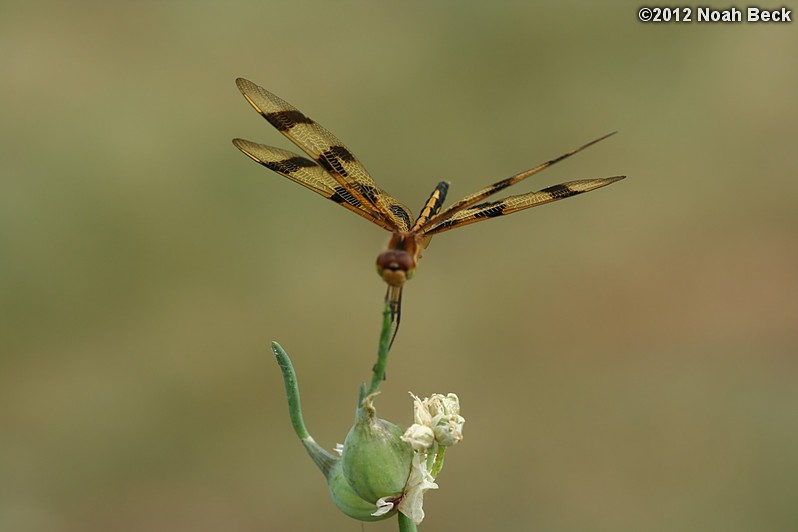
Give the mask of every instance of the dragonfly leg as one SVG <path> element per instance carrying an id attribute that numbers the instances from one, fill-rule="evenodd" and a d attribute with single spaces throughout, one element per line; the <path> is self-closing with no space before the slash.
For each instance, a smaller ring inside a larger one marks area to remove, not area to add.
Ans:
<path id="1" fill-rule="evenodd" d="M 399 328 L 401 316 L 402 286 L 389 286 L 385 298 L 386 303 L 388 303 L 390 307 L 391 321 L 391 339 L 389 345 L 389 349 L 392 346 Z"/>

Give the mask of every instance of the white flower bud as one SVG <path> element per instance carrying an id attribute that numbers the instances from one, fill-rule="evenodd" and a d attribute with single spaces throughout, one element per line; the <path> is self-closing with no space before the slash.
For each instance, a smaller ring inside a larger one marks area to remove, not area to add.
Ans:
<path id="1" fill-rule="evenodd" d="M 435 436 L 435 440 L 442 446 L 451 446 L 460 442 L 463 438 L 462 431 L 464 422 L 464 418 L 458 415 L 451 415 L 449 416 L 436 416 L 433 420 L 434 424 L 433 431 Z"/>
<path id="2" fill-rule="evenodd" d="M 462 431 L 465 419 L 459 415 L 460 408 L 459 399 L 456 394 L 450 393 L 445 396 L 441 394 L 434 394 L 429 398 L 422 400 L 411 394 L 414 399 L 414 415 L 416 424 L 428 427 L 433 431 L 435 441 L 442 446 L 452 446 L 463 439 Z M 414 449 L 419 450 L 415 445 Z M 417 433 L 421 431 L 416 429 Z"/>
<path id="3" fill-rule="evenodd" d="M 423 425 L 430 426 L 432 421 L 432 417 L 427 406 L 427 399 L 423 400 L 411 393 L 410 394 L 414 401 L 414 422 L 419 425 Z"/>
<path id="4" fill-rule="evenodd" d="M 402 440 L 410 444 L 415 451 L 425 451 L 432 446 L 436 438 L 433 429 L 426 425 L 422 425 L 417 423 L 410 426 L 405 432 L 402 437 Z"/>
<path id="5" fill-rule="evenodd" d="M 433 417 L 441 415 L 459 415 L 460 406 L 459 405 L 459 399 L 457 395 L 453 393 L 450 393 L 445 396 L 441 394 L 433 394 L 431 398 L 426 401 L 430 415 Z"/>

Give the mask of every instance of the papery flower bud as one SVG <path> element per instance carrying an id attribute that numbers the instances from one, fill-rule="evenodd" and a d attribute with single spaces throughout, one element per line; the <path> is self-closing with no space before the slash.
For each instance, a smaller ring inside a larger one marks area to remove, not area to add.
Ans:
<path id="1" fill-rule="evenodd" d="M 426 402 L 431 416 L 434 417 L 441 415 L 459 415 L 460 406 L 459 405 L 459 399 L 457 395 L 453 393 L 450 393 L 445 396 L 441 394 L 433 394 Z"/>
<path id="2" fill-rule="evenodd" d="M 425 451 L 431 447 L 435 440 L 435 435 L 432 429 L 428 425 L 412 424 L 405 432 L 401 439 L 410 444 L 414 451 Z"/>
<path id="3" fill-rule="evenodd" d="M 439 419 L 433 418 L 435 422 L 433 429 L 435 439 L 441 446 L 452 446 L 459 442 L 463 439 L 462 430 L 465 419 L 460 416 L 446 416 Z"/>
<path id="4" fill-rule="evenodd" d="M 345 479 L 359 497 L 374 505 L 379 499 L 388 500 L 401 497 L 410 473 L 413 456 L 412 447 L 402 440 L 402 431 L 397 425 L 376 417 L 376 412 L 371 401 L 371 397 L 367 397 L 357 412 L 356 421 L 346 438 L 341 461 Z M 372 512 L 377 507 L 372 506 Z"/>
<path id="5" fill-rule="evenodd" d="M 432 441 L 426 447 L 422 447 L 424 442 L 421 438 L 422 431 L 416 425 L 428 426 L 433 433 L 435 442 L 443 446 L 452 446 L 463 439 L 462 431 L 465 420 L 459 413 L 460 409 L 459 400 L 456 394 L 450 393 L 445 396 L 441 394 L 434 394 L 429 398 L 421 399 L 411 393 L 414 401 L 414 414 L 415 424 L 405 434 L 404 440 L 410 442 L 415 450 L 423 450 L 432 446 Z"/>
<path id="6" fill-rule="evenodd" d="M 432 416 L 427 404 L 428 399 L 422 400 L 411 392 L 410 394 L 414 401 L 414 424 L 430 426 L 432 421 Z"/>
<path id="7" fill-rule="evenodd" d="M 460 408 L 459 399 L 456 394 L 450 393 L 445 396 L 438 394 L 434 394 L 427 402 L 430 413 L 432 417 L 432 428 L 434 432 L 436 441 L 441 445 L 446 446 L 451 446 L 457 443 L 463 439 L 462 432 L 464 422 L 464 418 L 459 415 Z"/>

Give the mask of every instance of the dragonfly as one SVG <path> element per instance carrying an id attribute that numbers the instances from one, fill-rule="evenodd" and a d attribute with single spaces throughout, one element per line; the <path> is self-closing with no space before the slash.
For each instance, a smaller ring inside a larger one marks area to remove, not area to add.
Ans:
<path id="1" fill-rule="evenodd" d="M 254 109 L 309 157 L 304 157 L 290 151 L 237 138 L 232 141 L 238 149 L 256 162 L 342 206 L 390 232 L 391 236 L 386 249 L 378 255 L 376 263 L 378 275 L 388 284 L 385 299 L 391 314 L 392 330 L 391 345 L 396 337 L 401 317 L 402 292 L 405 282 L 414 276 L 418 262 L 433 236 L 466 225 L 507 215 L 522 210 L 567 198 L 603 187 L 626 177 L 617 176 L 569 181 L 544 188 L 538 191 L 509 196 L 496 201 L 483 201 L 488 197 L 537 173 L 616 133 L 610 133 L 530 169 L 487 186 L 442 209 L 450 183 L 442 180 L 432 192 L 417 217 L 413 217 L 409 208 L 378 187 L 366 169 L 336 136 L 293 106 L 265 89 L 246 79 L 238 78 L 236 82 L 238 88 Z"/>

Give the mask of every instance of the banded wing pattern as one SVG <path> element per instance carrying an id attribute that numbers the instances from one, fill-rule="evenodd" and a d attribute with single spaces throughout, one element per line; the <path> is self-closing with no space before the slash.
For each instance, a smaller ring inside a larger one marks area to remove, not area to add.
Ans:
<path id="1" fill-rule="evenodd" d="M 243 96 L 265 119 L 303 151 L 309 158 L 298 155 L 290 151 L 237 138 L 232 141 L 238 149 L 260 164 L 339 204 L 392 233 L 388 246 L 377 258 L 377 270 L 388 286 L 385 298 L 390 307 L 393 326 L 392 344 L 400 322 L 403 284 L 414 275 L 417 264 L 433 235 L 459 227 L 567 198 L 617 182 L 626 176 L 575 180 L 547 187 L 535 192 L 509 196 L 496 201 L 484 201 L 489 197 L 561 161 L 614 134 L 610 133 L 535 167 L 489 185 L 442 209 L 449 185 L 445 180 L 439 183 L 423 206 L 418 217 L 413 222 L 411 210 L 379 188 L 363 166 L 337 137 L 285 101 L 248 80 L 240 78 L 235 81 Z"/>
<path id="2" fill-rule="evenodd" d="M 626 176 L 619 176 L 587 180 L 593 185 L 586 189 L 580 180 L 553 186 L 534 193 L 524 194 L 532 200 L 522 207 L 518 206 L 510 210 L 506 208 L 503 204 L 521 196 L 512 196 L 496 202 L 488 202 L 474 206 L 478 202 L 543 170 L 574 155 L 587 148 L 617 133 L 612 132 L 535 167 L 487 186 L 469 195 L 455 203 L 438 215 L 430 218 L 420 225 L 419 230 L 429 234 L 439 233 L 456 227 L 484 219 L 503 215 L 571 196 L 601 187 L 621 179 Z M 563 187 L 573 185 L 572 194 L 564 191 L 556 192 L 557 187 Z M 533 201 L 531 198 L 542 200 L 551 192 L 554 197 L 545 201 Z M 473 220 L 466 222 L 464 211 L 474 216 Z M 455 219 L 464 221 L 455 224 Z M 519 203 L 514 201 L 510 203 Z"/>
<path id="3" fill-rule="evenodd" d="M 545 188 L 539 191 L 518 195 L 509 196 L 501 200 L 481 203 L 458 211 L 447 216 L 446 214 L 431 220 L 429 228 L 425 230 L 425 235 L 433 235 L 486 219 L 510 214 L 525 209 L 563 199 L 605 186 L 624 178 L 624 176 L 616 176 L 612 177 L 571 181 Z"/>
<path id="4" fill-rule="evenodd" d="M 234 139 L 233 142 L 236 147 L 252 159 L 273 171 L 288 178 L 360 215 L 385 229 L 392 230 L 390 226 L 372 210 L 364 207 L 362 202 L 355 197 L 348 189 L 337 182 L 320 166 L 314 162 L 289 151 L 254 143 L 243 139 Z"/>
<path id="5" fill-rule="evenodd" d="M 390 231 L 407 231 L 412 223 L 410 210 L 378 187 L 363 166 L 337 137 L 284 100 L 247 80 L 240 78 L 235 81 L 239 89 L 252 106 L 273 126 L 313 159 L 311 161 L 286 151 L 253 143 L 242 139 L 235 139 L 234 144 L 246 154 L 258 162 L 295 181 L 343 205 L 352 207 L 366 218 Z M 321 180 L 328 186 L 318 189 L 310 185 Z M 300 167 L 302 172 L 293 169 Z M 274 160 L 281 156 L 287 158 Z"/>

